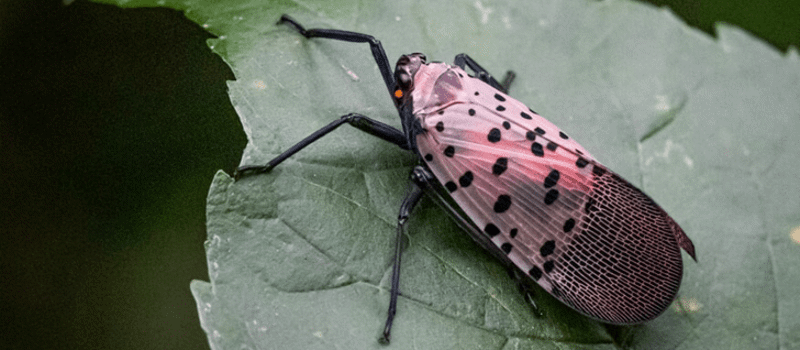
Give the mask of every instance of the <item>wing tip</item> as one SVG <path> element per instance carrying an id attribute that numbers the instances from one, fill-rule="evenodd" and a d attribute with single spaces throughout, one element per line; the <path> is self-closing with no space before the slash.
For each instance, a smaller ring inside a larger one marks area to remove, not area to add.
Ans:
<path id="1" fill-rule="evenodd" d="M 672 221 L 673 230 L 679 247 L 686 251 L 693 259 L 696 263 L 698 261 L 696 256 L 694 244 L 691 240 L 677 223 L 675 223 L 670 217 L 670 221 Z"/>

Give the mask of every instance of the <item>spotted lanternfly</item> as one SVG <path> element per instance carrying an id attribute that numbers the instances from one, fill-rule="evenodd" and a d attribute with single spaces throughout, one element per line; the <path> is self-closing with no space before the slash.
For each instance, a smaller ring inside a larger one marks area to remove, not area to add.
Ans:
<path id="1" fill-rule="evenodd" d="M 426 61 L 425 55 L 418 53 L 400 56 L 392 76 L 389 62 L 380 42 L 370 35 L 330 29 L 307 29 L 285 14 L 278 23 L 285 23 L 307 38 L 319 37 L 342 41 L 368 43 L 401 118 L 403 131 L 356 113 L 346 115 L 315 132 L 263 166 L 243 166 L 238 169 L 236 177 L 269 171 L 287 158 L 345 123 L 416 154 L 421 163 L 412 170 L 410 191 L 401 204 L 398 221 L 390 305 L 382 339 L 388 342 L 398 296 L 401 231 L 412 210 L 424 193 L 429 194 L 449 211 L 474 240 L 502 261 L 570 307 L 587 316 L 611 324 L 636 324 L 653 319 L 665 310 L 676 296 L 682 277 L 681 247 L 695 259 L 693 243 L 673 219 L 648 196 L 594 159 L 586 150 L 557 127 L 506 93 L 513 76 L 511 71 L 502 84 L 466 54 L 456 55 L 453 65 Z M 466 66 L 475 74 L 466 74 Z"/>

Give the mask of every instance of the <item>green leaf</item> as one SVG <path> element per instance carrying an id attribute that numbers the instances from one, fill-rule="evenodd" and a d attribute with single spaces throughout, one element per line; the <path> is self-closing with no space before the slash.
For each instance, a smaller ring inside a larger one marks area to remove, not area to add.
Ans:
<path id="1" fill-rule="evenodd" d="M 126 6 L 164 5 L 187 10 L 187 16 L 221 37 L 209 45 L 230 64 L 238 79 L 230 83 L 230 95 L 250 140 L 241 164 L 261 164 L 340 115 L 355 111 L 399 127 L 399 120 L 366 45 L 304 38 L 286 27 L 273 24 L 285 12 L 309 27 L 333 28 L 369 33 L 382 41 L 390 59 L 409 52 L 424 52 L 433 60 L 450 61 L 456 53 L 466 52 L 498 76 L 510 68 L 519 75 L 510 93 L 555 123 L 607 165 L 649 193 L 679 222 L 695 243 L 699 264 L 687 261 L 681 293 L 671 309 L 655 320 L 636 327 L 606 327 L 577 314 L 542 292 L 536 298 L 544 316 L 537 319 L 501 266 L 482 251 L 435 206 L 423 200 L 408 225 L 399 303 L 391 347 L 440 349 L 589 348 L 703 349 L 707 348 L 786 349 L 800 347 L 800 275 L 795 272 L 800 263 L 800 137 L 800 66 L 796 50 L 784 56 L 741 30 L 720 24 L 716 40 L 686 26 L 668 11 L 628 1 L 536 1 L 386 2 L 170 1 L 124 2 Z M 345 126 L 290 159 L 270 173 L 233 182 L 227 174 L 217 173 L 209 193 L 207 252 L 211 282 L 191 282 L 202 323 L 213 348 L 375 349 L 385 319 L 396 213 L 406 187 L 408 171 L 417 162 L 411 154 Z"/>

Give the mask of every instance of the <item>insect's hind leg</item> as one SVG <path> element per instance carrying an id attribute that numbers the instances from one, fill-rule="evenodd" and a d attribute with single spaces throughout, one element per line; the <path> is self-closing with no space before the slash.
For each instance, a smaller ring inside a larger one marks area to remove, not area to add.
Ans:
<path id="1" fill-rule="evenodd" d="M 287 15 L 283 14 L 277 24 L 285 23 L 293 28 L 306 38 L 311 38 L 316 37 L 358 43 L 369 43 L 373 57 L 377 64 L 383 79 L 390 94 L 392 94 L 396 84 L 388 59 L 380 41 L 370 35 L 348 31 L 329 29 L 306 29 L 294 19 Z"/>
<path id="2" fill-rule="evenodd" d="M 408 220 L 412 211 L 424 194 L 424 191 L 433 175 L 421 166 L 416 166 L 412 172 L 411 177 L 412 181 L 399 210 L 398 220 L 395 243 L 395 255 L 391 279 L 390 302 L 386 320 L 382 336 L 378 341 L 383 344 L 388 344 L 390 341 L 391 330 L 396 312 L 397 301 L 399 294 L 399 285 L 400 267 L 402 251 L 402 239 L 404 227 Z"/>
<path id="3" fill-rule="evenodd" d="M 475 72 L 477 78 L 483 81 L 493 87 L 507 94 L 508 90 L 515 77 L 515 73 L 512 71 L 507 71 L 502 83 L 497 81 L 492 75 L 469 56 L 463 53 L 457 55 L 454 60 L 454 64 L 464 69 L 468 67 Z"/>
<path id="4" fill-rule="evenodd" d="M 249 175 L 268 172 L 276 166 L 288 158 L 320 138 L 326 135 L 340 126 L 344 124 L 349 124 L 360 130 L 389 142 L 393 143 L 404 149 L 408 149 L 408 142 L 403 132 L 387 124 L 372 119 L 360 114 L 354 113 L 350 113 L 339 118 L 308 136 L 264 165 L 249 165 L 238 167 L 233 177 L 236 179 Z"/>
<path id="5" fill-rule="evenodd" d="M 507 270 L 511 278 L 515 280 L 520 292 L 531 307 L 535 317 L 540 318 L 544 316 L 543 312 L 536 302 L 537 288 L 541 288 L 527 276 L 519 271 L 516 267 L 507 266 Z"/>

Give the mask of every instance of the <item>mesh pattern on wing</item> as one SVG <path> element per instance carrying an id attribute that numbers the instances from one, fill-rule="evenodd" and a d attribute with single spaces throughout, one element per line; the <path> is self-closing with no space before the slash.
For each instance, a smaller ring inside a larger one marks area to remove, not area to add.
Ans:
<path id="1" fill-rule="evenodd" d="M 615 174 L 607 172 L 595 178 L 595 184 L 589 201 L 584 209 L 586 215 L 582 221 L 580 234 L 576 235 L 569 246 L 560 257 L 557 268 L 550 276 L 557 289 L 553 291 L 555 296 L 566 302 L 579 311 L 618 324 L 629 324 L 642 322 L 654 318 L 666 309 L 675 297 L 682 278 L 682 260 L 676 237 L 685 236 L 678 226 L 663 210 L 646 195 Z"/>

